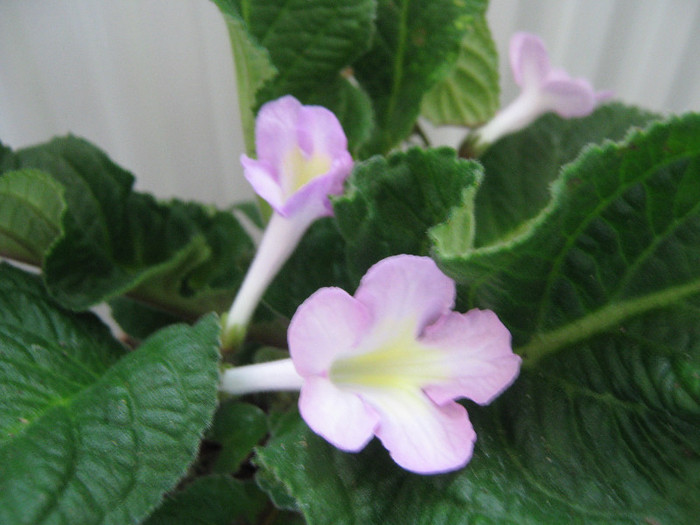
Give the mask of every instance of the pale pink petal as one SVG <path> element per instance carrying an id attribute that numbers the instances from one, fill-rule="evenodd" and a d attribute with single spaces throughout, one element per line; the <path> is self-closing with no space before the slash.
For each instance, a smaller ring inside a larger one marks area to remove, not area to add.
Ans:
<path id="1" fill-rule="evenodd" d="M 380 261 L 370 268 L 362 279 L 354 297 L 368 308 L 375 321 L 375 325 L 385 332 L 390 333 L 394 330 L 405 330 L 408 326 L 416 337 L 426 325 L 433 322 L 453 307 L 456 293 L 454 281 L 442 273 L 433 260 L 428 257 L 405 255 L 397 255 Z"/>
<path id="2" fill-rule="evenodd" d="M 278 170 L 289 151 L 298 147 L 298 119 L 302 104 L 292 96 L 285 96 L 276 100 L 264 104 L 259 111 L 256 120 L 256 151 L 258 160 L 264 161 Z"/>
<path id="3" fill-rule="evenodd" d="M 408 470 L 422 474 L 432 474 L 456 470 L 467 464 L 471 457 L 476 436 L 464 407 L 456 403 L 449 403 L 442 406 L 437 406 L 420 392 L 395 391 L 364 396 L 366 401 L 378 411 L 381 419 L 375 433 L 382 442 L 398 465 Z"/>
<path id="4" fill-rule="evenodd" d="M 432 400 L 441 405 L 457 398 L 468 398 L 480 404 L 486 404 L 490 402 L 508 387 L 518 376 L 521 358 L 512 352 L 510 333 L 492 311 L 474 309 L 464 314 L 452 312 L 441 319 L 435 325 L 428 327 L 420 341 L 424 344 L 442 353 L 451 375 L 440 383 L 428 385 L 423 389 Z"/>
<path id="5" fill-rule="evenodd" d="M 343 154 L 347 155 L 347 139 L 340 123 L 334 114 L 329 110 L 321 106 L 302 106 L 298 114 L 298 140 L 300 148 L 309 156 L 319 152 L 335 158 Z"/>
<path id="6" fill-rule="evenodd" d="M 288 331 L 288 340 L 291 357 L 299 374 L 305 377 L 312 375 L 326 373 L 335 357 L 352 349 L 368 330 L 371 322 L 370 314 L 363 305 L 340 288 L 322 288 L 309 297 L 297 310 L 292 319 Z"/>
<path id="7" fill-rule="evenodd" d="M 549 79 L 542 87 L 541 99 L 545 109 L 556 113 L 565 118 L 586 116 L 592 112 L 596 104 L 596 95 L 594 90 L 590 83 L 584 79 Z"/>
<path id="8" fill-rule="evenodd" d="M 596 92 L 595 96 L 597 104 L 598 103 L 611 99 L 616 93 L 612 90 L 601 90 L 603 91 Z"/>
<path id="9" fill-rule="evenodd" d="M 540 38 L 532 34 L 520 32 L 515 34 L 511 39 L 509 52 L 511 66 L 515 81 L 520 86 L 524 88 L 529 88 L 539 86 L 544 80 L 551 68 L 549 58 L 544 44 Z"/>
<path id="10" fill-rule="evenodd" d="M 328 380 L 320 377 L 312 377 L 307 379 L 301 389 L 299 401 L 299 407 L 301 415 L 311 429 L 335 446 L 343 450 L 353 452 L 361 450 L 372 438 L 379 419 L 377 413 L 363 402 L 361 398 L 354 394 L 341 391 Z"/>
<path id="11" fill-rule="evenodd" d="M 277 173 L 276 169 L 265 162 L 252 159 L 243 154 L 240 160 L 244 170 L 244 175 L 253 188 L 256 194 L 268 202 L 273 209 L 279 213 L 284 208 L 285 198 L 280 185 L 277 179 Z"/>

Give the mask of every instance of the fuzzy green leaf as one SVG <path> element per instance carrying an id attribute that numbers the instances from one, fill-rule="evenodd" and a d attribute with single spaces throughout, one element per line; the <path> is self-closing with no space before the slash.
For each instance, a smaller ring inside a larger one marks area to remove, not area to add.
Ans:
<path id="1" fill-rule="evenodd" d="M 589 116 L 584 118 L 564 119 L 553 114 L 546 115 L 527 128 L 515 134 L 505 137 L 490 147 L 480 160 L 484 166 L 485 174 L 484 180 L 476 196 L 476 245 L 485 245 L 511 233 L 525 221 L 537 215 L 548 203 L 551 197 L 550 186 L 559 174 L 563 165 L 573 160 L 587 144 L 601 143 L 605 140 L 622 140 L 631 128 L 642 127 L 659 116 L 633 107 L 613 103 L 601 107 Z"/>
<path id="2" fill-rule="evenodd" d="M 406 152 L 396 153 L 386 158 L 377 156 L 357 165 L 347 183 L 345 194 L 334 201 L 335 214 L 341 233 L 346 241 L 346 257 L 355 285 L 372 264 L 390 255 L 405 254 L 427 255 L 432 246 L 428 231 L 434 226 L 447 220 L 453 207 L 464 206 L 473 196 L 473 189 L 481 179 L 481 168 L 478 163 L 457 158 L 454 150 L 446 148 L 427 150 L 415 148 Z"/>
<path id="3" fill-rule="evenodd" d="M 45 235 L 44 242 L 27 230 L 25 223 L 14 222 L 12 233 L 26 242 L 38 243 L 49 250 L 43 254 L 45 278 L 51 292 L 65 307 L 80 310 L 126 293 L 182 317 L 194 319 L 208 311 L 225 309 L 230 303 L 252 255 L 253 243 L 233 215 L 190 203 L 175 201 L 165 204 L 159 203 L 151 196 L 132 192 L 133 176 L 116 165 L 96 147 L 83 140 L 70 136 L 4 155 L 0 171 L 29 168 L 40 169 L 51 176 L 52 181 L 41 180 L 27 187 L 22 203 L 7 204 L 31 214 L 36 206 L 58 215 L 56 202 L 62 195 L 66 205 L 61 216 L 60 235 L 55 239 Z M 0 252 L 11 255 L 13 246 L 0 235 Z M 37 253 L 31 263 L 42 264 L 42 259 Z"/>
<path id="4" fill-rule="evenodd" d="M 213 413 L 216 401 L 219 326 L 213 315 L 193 327 L 181 325 L 168 328 L 145 342 L 137 351 L 128 353 L 110 337 L 109 331 L 91 315 L 66 313 L 47 297 L 40 280 L 6 265 L 0 267 L 0 391 L 3 401 L 0 407 L 0 523 L 122 524 L 140 521 L 159 501 L 163 493 L 173 487 L 196 455 L 199 440 Z"/>

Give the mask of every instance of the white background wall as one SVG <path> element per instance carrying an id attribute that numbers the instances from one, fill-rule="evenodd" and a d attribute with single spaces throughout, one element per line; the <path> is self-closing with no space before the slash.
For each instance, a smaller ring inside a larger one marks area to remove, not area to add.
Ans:
<path id="1" fill-rule="evenodd" d="M 242 179 L 238 158 L 243 149 L 239 122 L 233 70 L 225 27 L 216 6 L 208 0 L 1 0 L 0 5 L 0 140 L 15 148 L 47 140 L 51 136 L 70 132 L 87 138 L 107 151 L 113 159 L 137 175 L 137 188 L 164 197 L 191 198 L 224 206 L 252 195 Z M 664 112 L 700 111 L 700 3 L 696 0 L 491 0 L 490 21 L 500 52 L 504 103 L 516 95 L 507 63 L 507 45 L 510 34 L 520 29 L 535 32 L 543 36 L 555 63 L 577 76 L 588 76 L 599 89 L 613 89 L 621 100 Z"/>

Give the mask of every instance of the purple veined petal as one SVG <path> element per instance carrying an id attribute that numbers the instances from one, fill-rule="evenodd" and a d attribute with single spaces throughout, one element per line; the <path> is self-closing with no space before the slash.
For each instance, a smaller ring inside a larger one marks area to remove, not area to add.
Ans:
<path id="1" fill-rule="evenodd" d="M 435 324 L 427 328 L 420 342 L 443 354 L 450 376 L 442 382 L 426 386 L 423 391 L 440 406 L 458 398 L 468 398 L 480 404 L 488 404 L 508 387 L 518 376 L 521 361 L 520 357 L 512 352 L 510 333 L 493 311 L 473 309 L 464 314 L 452 312 L 442 318 Z"/>
<path id="2" fill-rule="evenodd" d="M 279 169 L 288 152 L 299 146 L 298 129 L 298 118 L 302 105 L 297 99 L 291 96 L 285 96 L 265 104 L 260 109 L 256 118 L 256 151 L 258 160 L 264 161 L 276 170 Z"/>
<path id="3" fill-rule="evenodd" d="M 380 422 L 375 432 L 398 465 L 408 470 L 422 474 L 434 474 L 456 470 L 466 465 L 471 458 L 476 435 L 470 422 L 465 408 L 454 401 L 439 407 L 420 391 L 388 391 L 364 395 L 368 403 L 379 412 Z"/>
<path id="4" fill-rule="evenodd" d="M 546 110 L 552 111 L 565 118 L 586 116 L 594 110 L 596 103 L 596 94 L 591 84 L 586 79 L 564 79 L 558 78 L 549 80 L 542 86 L 541 99 L 541 103 Z"/>
<path id="5" fill-rule="evenodd" d="M 428 257 L 405 255 L 397 255 L 380 261 L 370 268 L 362 279 L 354 297 L 368 308 L 375 321 L 375 326 L 384 332 L 389 333 L 411 329 L 414 336 L 418 336 L 425 326 L 433 322 L 453 307 L 456 293 L 455 282 L 441 272 L 433 260 Z"/>
<path id="6" fill-rule="evenodd" d="M 277 173 L 276 169 L 265 162 L 249 158 L 245 155 L 242 155 L 240 160 L 244 170 L 244 175 L 253 188 L 256 194 L 268 202 L 273 209 L 279 213 L 283 210 L 285 199 L 277 177 Z"/>
<path id="7" fill-rule="evenodd" d="M 301 389 L 299 401 L 299 408 L 302 417 L 312 430 L 337 447 L 345 451 L 354 452 L 361 450 L 372 439 L 379 420 L 378 414 L 355 394 L 343 391 L 334 386 L 328 379 L 320 377 L 312 377 L 306 379 Z"/>
<path id="8" fill-rule="evenodd" d="M 513 35 L 511 39 L 509 53 L 511 66 L 515 82 L 524 89 L 532 88 L 540 85 L 551 70 L 551 67 L 548 54 L 544 45 L 541 39 L 535 35 L 522 32 Z"/>
<path id="9" fill-rule="evenodd" d="M 371 322 L 371 318 L 367 308 L 340 288 L 322 288 L 309 297 L 297 310 L 292 319 L 288 331 L 288 339 L 291 357 L 299 374 L 305 377 L 311 375 L 326 374 L 332 362 L 337 356 L 352 350 L 360 339 L 368 332 Z"/>

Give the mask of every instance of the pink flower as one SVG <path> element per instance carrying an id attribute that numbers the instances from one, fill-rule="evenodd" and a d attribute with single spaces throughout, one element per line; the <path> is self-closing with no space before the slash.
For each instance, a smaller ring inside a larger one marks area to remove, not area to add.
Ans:
<path id="1" fill-rule="evenodd" d="M 261 106 L 256 122 L 256 139 L 257 161 L 242 154 L 241 160 L 245 176 L 257 194 L 267 201 L 278 214 L 288 218 L 298 215 L 318 217 L 332 215 L 332 209 L 328 196 L 342 193 L 344 181 L 352 169 L 353 161 L 347 149 L 347 139 L 339 122 L 332 112 L 320 106 L 303 106 L 293 96 L 286 96 Z"/>
<path id="2" fill-rule="evenodd" d="M 246 156 L 241 157 L 245 175 L 255 191 L 271 205 L 274 211 L 265 231 L 255 258 L 227 316 L 222 338 L 224 347 L 233 349 L 243 341 L 250 320 L 266 288 L 294 250 L 308 227 L 319 217 L 333 215 L 328 195 L 339 195 L 354 163 L 347 149 L 347 140 L 340 124 L 331 111 L 319 106 L 302 106 L 293 96 L 286 96 L 266 104 L 260 109 L 256 121 L 256 139 L 257 161 Z"/>
<path id="3" fill-rule="evenodd" d="M 608 91 L 596 92 L 588 80 L 580 78 L 573 79 L 563 70 L 552 67 L 545 47 L 540 38 L 535 35 L 521 32 L 512 37 L 510 45 L 510 61 L 515 81 L 522 89 L 518 98 L 496 115 L 497 116 L 478 131 L 479 143 L 493 143 L 501 137 L 525 127 L 541 115 L 548 112 L 554 112 L 565 118 L 586 116 L 594 110 L 597 103 L 610 97 L 612 93 Z"/>
<path id="4" fill-rule="evenodd" d="M 474 309 L 464 314 L 453 312 L 456 284 L 441 272 L 430 258 L 405 255 L 386 258 L 368 270 L 354 296 L 336 288 L 325 288 L 316 292 L 299 307 L 290 324 L 288 337 L 293 364 L 302 380 L 299 404 L 301 415 L 312 429 L 338 448 L 348 451 L 359 451 L 376 435 L 401 467 L 419 473 L 438 473 L 460 468 L 470 460 L 476 436 L 464 407 L 454 401 L 466 397 L 480 404 L 488 404 L 514 381 L 518 374 L 521 359 L 511 351 L 510 334 L 493 312 Z"/>

